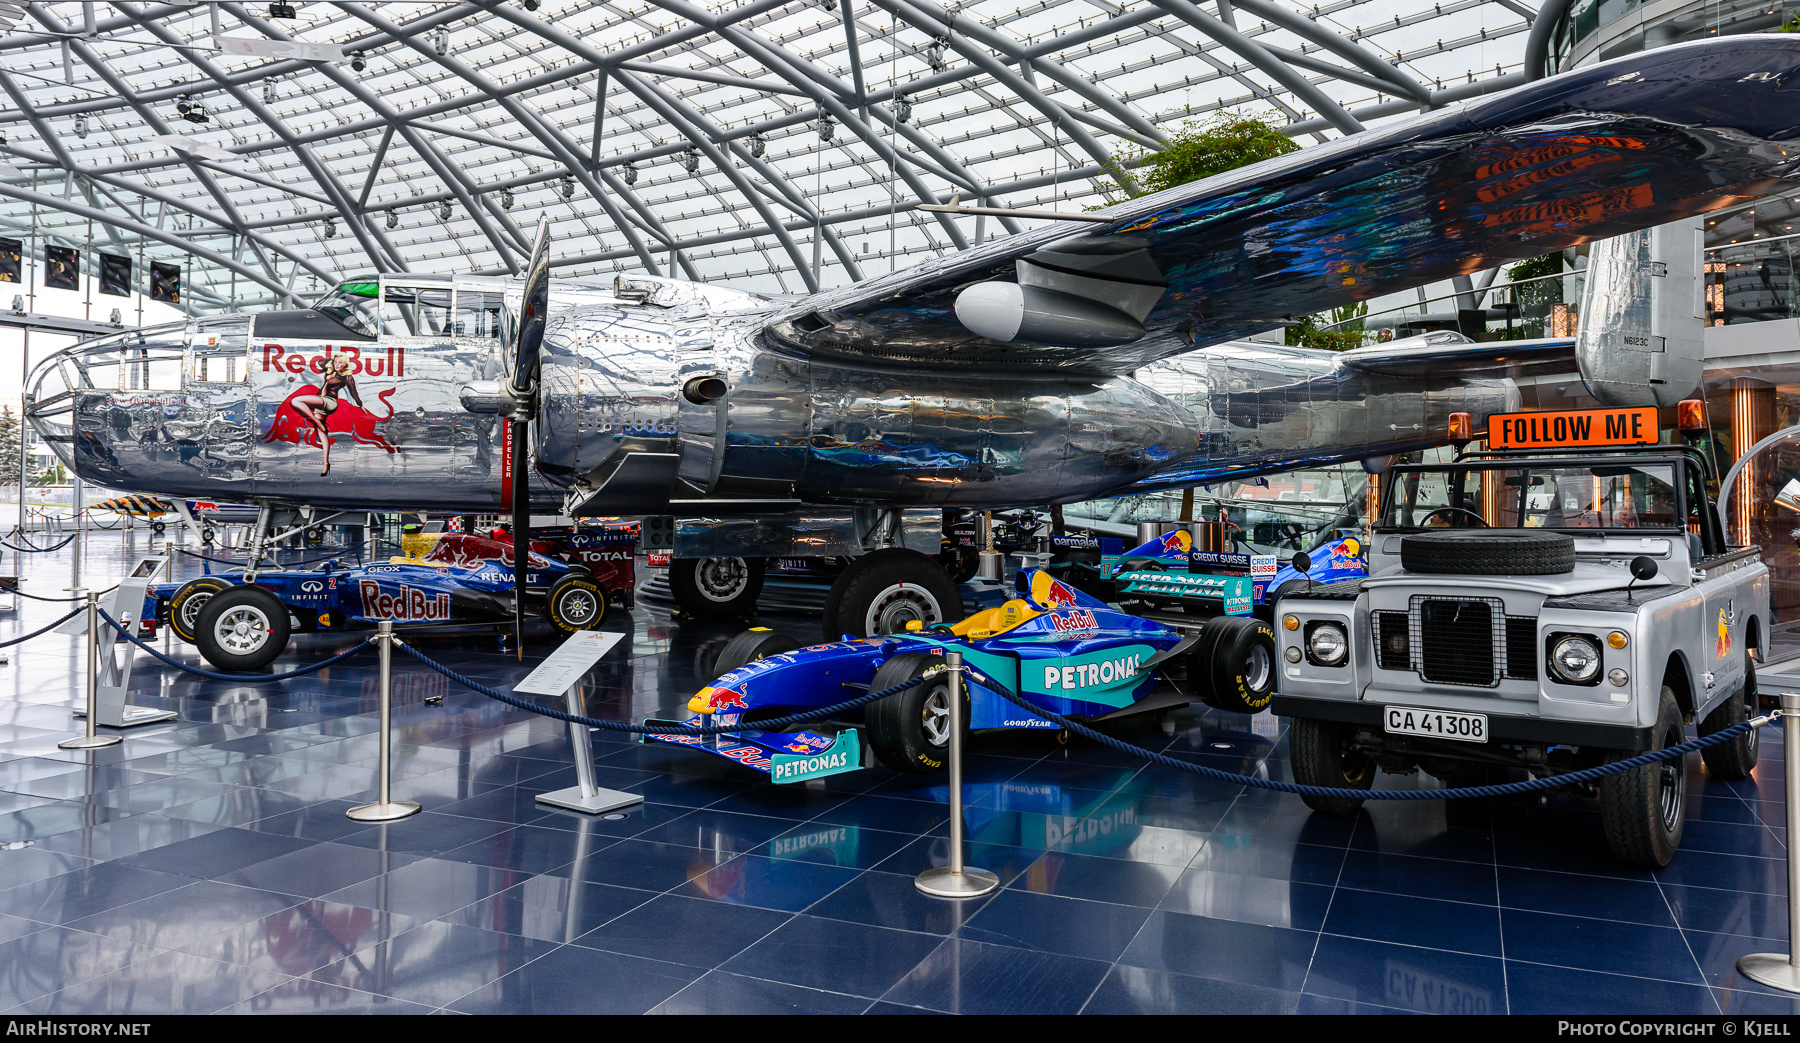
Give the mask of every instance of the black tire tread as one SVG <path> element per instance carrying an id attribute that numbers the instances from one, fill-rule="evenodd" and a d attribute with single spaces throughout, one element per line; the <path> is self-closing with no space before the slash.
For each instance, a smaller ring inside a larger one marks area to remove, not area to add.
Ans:
<path id="1" fill-rule="evenodd" d="M 1292 718 L 1288 735 L 1290 760 L 1295 781 L 1303 785 L 1337 788 L 1372 788 L 1375 766 L 1372 760 L 1365 761 L 1353 774 L 1347 770 L 1343 724 L 1304 718 Z M 1314 811 L 1335 815 L 1349 815 L 1361 809 L 1363 799 L 1302 795 L 1303 802 Z"/>
<path id="2" fill-rule="evenodd" d="M 206 660 L 221 671 L 251 671 L 263 669 L 284 651 L 292 632 L 288 607 L 274 594 L 253 585 L 241 584 L 230 590 L 221 592 L 208 601 L 197 620 L 196 646 Z M 261 649 L 249 656 L 237 657 L 222 649 L 213 637 L 213 625 L 218 616 L 235 604 L 261 601 L 271 620 L 271 637 Z"/>
<path id="3" fill-rule="evenodd" d="M 700 593 L 693 574 L 698 562 L 706 559 L 678 558 L 671 561 L 669 569 L 669 585 L 672 598 L 687 614 L 696 618 L 727 618 L 740 615 L 754 610 L 763 586 L 767 560 L 760 558 L 744 558 L 748 573 L 748 581 L 743 591 L 728 602 L 716 602 Z"/>
<path id="4" fill-rule="evenodd" d="M 798 640 L 782 632 L 761 628 L 745 630 L 728 641 L 720 651 L 713 664 L 713 676 L 717 678 L 748 663 L 773 655 L 795 650 L 802 646 Z"/>
<path id="5" fill-rule="evenodd" d="M 1401 560 L 1403 569 L 1412 573 L 1467 575 L 1556 575 L 1572 572 L 1575 562 L 1574 539 L 1567 534 L 1543 532 L 1502 537 L 1428 533 L 1403 536 L 1401 540 Z"/>
<path id="6" fill-rule="evenodd" d="M 544 617 L 563 634 L 571 634 L 580 629 L 597 629 L 604 623 L 609 611 L 607 591 L 589 575 L 582 573 L 570 573 L 558 579 L 545 595 L 544 608 Z M 598 600 L 599 614 L 589 627 L 579 627 L 572 625 L 557 612 L 557 600 L 563 591 L 575 586 L 585 587 Z"/>
<path id="7" fill-rule="evenodd" d="M 927 741 L 919 724 L 924 702 L 936 684 L 928 682 L 871 704 L 865 711 L 866 733 L 876 758 L 892 770 L 912 774 L 935 774 L 945 769 L 948 755 L 947 746 L 934 746 Z M 904 653 L 890 658 L 877 670 L 871 682 L 871 691 L 878 691 L 914 678 L 931 666 L 941 662 L 940 658 L 924 653 Z M 968 718 L 966 693 L 962 718 L 966 732 Z"/>
<path id="8" fill-rule="evenodd" d="M 1748 778 L 1757 764 L 1759 749 L 1758 737 L 1753 729 L 1731 741 L 1705 748 L 1700 752 L 1708 774 L 1722 779 L 1737 780 Z M 1746 680 L 1737 693 L 1723 701 L 1697 725 L 1697 733 L 1702 737 L 1712 735 L 1750 719 L 1757 700 L 1757 691 L 1754 663 L 1746 653 Z"/>
<path id="9" fill-rule="evenodd" d="M 1637 769 L 1605 777 L 1601 782 L 1600 797 L 1603 832 L 1613 853 L 1620 861 L 1645 868 L 1660 869 L 1671 861 L 1680 844 L 1683 823 L 1678 821 L 1672 833 L 1662 830 L 1659 795 L 1661 762 L 1654 762 Z M 1665 685 L 1661 689 L 1659 710 L 1652 750 L 1667 749 L 1666 737 L 1680 741 L 1681 717 L 1672 689 Z M 1614 759 L 1626 759 L 1635 754 L 1623 751 Z"/>
<path id="10" fill-rule="evenodd" d="M 195 634 L 192 630 L 184 632 L 185 628 L 180 622 L 182 608 L 187 600 L 195 593 L 208 590 L 213 594 L 220 593 L 234 585 L 224 578 L 215 576 L 203 576 L 188 581 L 178 588 L 170 598 L 169 609 L 169 624 L 171 628 L 180 639 L 189 644 L 194 644 L 196 640 Z M 200 609 L 204 612 L 204 604 Z"/>
<path id="11" fill-rule="evenodd" d="M 945 613 L 944 623 L 962 619 L 962 595 L 950 577 L 933 558 L 906 548 L 887 548 L 865 554 L 853 560 L 835 580 L 828 594 L 822 615 L 822 623 L 825 641 L 835 641 L 847 633 L 864 638 L 862 613 L 853 609 L 897 581 L 912 582 L 928 589 Z"/>

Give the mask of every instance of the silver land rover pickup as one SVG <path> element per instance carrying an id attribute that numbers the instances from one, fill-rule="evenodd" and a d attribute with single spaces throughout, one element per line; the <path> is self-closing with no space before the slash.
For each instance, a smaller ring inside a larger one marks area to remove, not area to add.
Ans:
<path id="1" fill-rule="evenodd" d="M 1283 660 L 1273 712 L 1291 719 L 1290 752 L 1295 781 L 1323 787 L 1370 788 L 1376 772 L 1426 772 L 1452 784 L 1488 784 L 1498 769 L 1521 768 L 1539 777 L 1587 768 L 1684 741 L 1684 723 L 1695 722 L 1702 737 L 1746 720 L 1757 711 L 1754 667 L 1771 621 L 1767 570 L 1754 547 L 1729 547 L 1708 489 L 1709 462 L 1698 451 L 1674 444 L 1600 450 L 1476 453 L 1451 463 L 1392 467 L 1371 539 L 1368 578 L 1329 585 L 1285 586 L 1274 617 Z M 1672 860 L 1682 837 L 1688 765 L 1678 758 L 1606 777 L 1597 784 L 1604 833 L 1615 856 L 1632 864 L 1659 868 Z M 1755 731 L 1702 751 L 1706 771 L 1723 778 L 1744 778 L 1756 764 Z M 1345 814 L 1360 808 L 1361 799 L 1306 797 L 1314 811 Z"/>

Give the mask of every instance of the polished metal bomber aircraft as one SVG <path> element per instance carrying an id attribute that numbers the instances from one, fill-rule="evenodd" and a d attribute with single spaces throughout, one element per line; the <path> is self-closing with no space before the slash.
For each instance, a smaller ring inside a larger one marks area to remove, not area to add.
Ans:
<path id="1" fill-rule="evenodd" d="M 1588 67 L 1102 210 L 1103 222 L 1057 222 L 876 279 L 793 299 L 665 279 L 549 280 L 543 226 L 525 282 L 392 274 L 344 284 L 310 310 L 206 319 L 81 344 L 42 363 L 28 387 L 27 415 L 65 460 L 90 482 L 168 495 L 352 508 L 475 511 L 562 505 L 569 513 L 679 517 L 678 559 L 868 552 L 836 581 L 826 629 L 861 630 L 911 611 L 940 618 L 958 611 L 941 569 L 904 545 L 903 509 L 1060 503 L 1441 445 L 1449 412 L 1485 415 L 1514 407 L 1520 373 L 1564 372 L 1611 390 L 1632 385 L 1654 401 L 1692 389 L 1642 382 L 1640 363 L 1558 342 L 1379 347 L 1339 355 L 1237 341 L 1312 313 L 1800 187 L 1800 39 L 1765 35 L 1674 46 Z M 689 590 L 691 607 L 739 608 L 755 581 L 753 567 L 712 571 L 725 587 Z M 527 473 L 504 458 L 530 422 L 531 502 L 514 504 L 507 476 Z"/>

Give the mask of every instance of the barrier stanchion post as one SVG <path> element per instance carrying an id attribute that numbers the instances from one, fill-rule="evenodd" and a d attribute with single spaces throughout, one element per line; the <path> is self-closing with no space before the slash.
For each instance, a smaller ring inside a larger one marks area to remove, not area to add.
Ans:
<path id="1" fill-rule="evenodd" d="M 101 735 L 97 733 L 98 704 L 99 604 L 99 593 L 84 590 L 85 598 L 86 628 L 84 638 L 86 651 L 85 674 L 86 718 L 84 735 L 59 742 L 58 747 L 64 749 L 89 749 L 113 745 L 123 741 L 119 735 Z"/>
<path id="2" fill-rule="evenodd" d="M 378 798 L 376 802 L 354 806 L 346 811 L 346 817 L 363 822 L 388 822 L 421 813 L 422 804 L 411 801 L 392 801 L 390 790 L 392 729 L 391 716 L 391 681 L 392 647 L 395 638 L 392 621 L 380 621 L 376 638 L 379 655 L 379 701 L 380 735 L 378 765 Z"/>
<path id="3" fill-rule="evenodd" d="M 944 898 L 964 898 L 985 895 L 996 889 L 1000 883 L 997 875 L 984 869 L 964 865 L 962 769 L 962 738 L 964 725 L 962 711 L 964 677 L 961 652 L 947 651 L 945 656 L 948 678 L 950 852 L 950 866 L 926 869 L 915 878 L 915 886 L 924 893 Z"/>
<path id="4" fill-rule="evenodd" d="M 1747 977 L 1765 986 L 1789 992 L 1800 993 L 1800 861 L 1792 847 L 1793 839 L 1800 836 L 1800 693 L 1782 692 L 1780 698 L 1783 720 L 1786 820 L 1788 842 L 1787 859 L 1789 954 L 1757 953 L 1742 956 L 1737 963 L 1738 970 Z"/>

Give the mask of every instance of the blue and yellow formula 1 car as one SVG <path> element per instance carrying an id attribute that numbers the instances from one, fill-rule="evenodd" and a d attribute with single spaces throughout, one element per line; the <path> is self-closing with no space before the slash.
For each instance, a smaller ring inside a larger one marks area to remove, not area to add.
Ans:
<path id="1" fill-rule="evenodd" d="M 244 574 L 203 576 L 180 584 L 158 584 L 148 589 L 141 619 L 168 625 L 181 639 L 195 645 L 210 663 L 222 670 L 256 670 L 268 665 L 284 649 L 292 632 L 367 629 L 386 619 L 399 624 L 505 623 L 514 617 L 514 590 L 511 543 L 472 534 L 409 534 L 401 540 L 404 553 L 383 564 L 361 566 L 329 561 L 312 570 L 275 569 Z M 544 616 L 562 632 L 599 628 L 611 603 L 631 607 L 629 559 L 622 570 L 568 563 L 531 551 L 527 563 L 525 597 L 541 601 Z M 584 548 L 613 540 L 628 558 L 636 532 L 598 530 L 582 533 Z"/>
<path id="2" fill-rule="evenodd" d="M 975 672 L 966 675 L 970 729 L 1055 729 L 1054 725 L 1001 698 L 981 681 L 985 677 L 1056 713 L 1093 723 L 1182 706 L 1197 698 L 1234 712 L 1255 713 L 1268 706 L 1275 685 L 1276 645 L 1270 625 L 1249 615 L 1249 579 L 1242 577 L 1193 577 L 1212 584 L 1214 615 L 1173 626 L 1119 610 L 1062 582 L 1043 569 L 1018 573 L 1014 598 L 953 625 L 938 624 L 900 634 L 801 647 L 796 640 L 769 629 L 750 630 L 728 642 L 715 665 L 721 676 L 690 699 L 686 720 L 649 722 L 724 726 L 741 723 L 745 730 L 713 736 L 647 735 L 644 741 L 679 744 L 742 763 L 783 784 L 853 770 L 865 762 L 856 729 L 763 731 L 755 723 L 847 701 L 916 678 L 956 649 Z M 876 759 L 894 770 L 930 774 L 944 768 L 949 738 L 948 680 L 942 676 L 866 707 L 862 730 Z"/>

